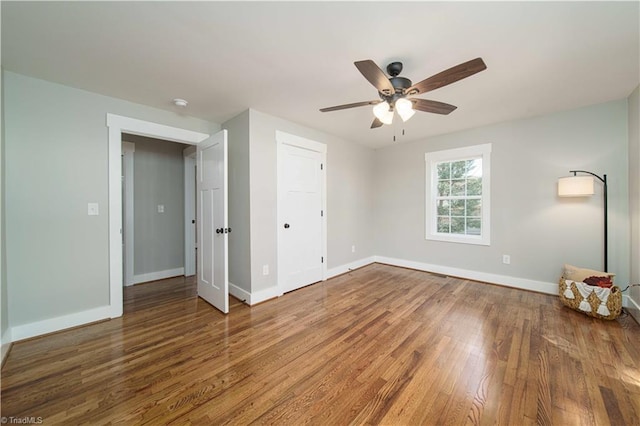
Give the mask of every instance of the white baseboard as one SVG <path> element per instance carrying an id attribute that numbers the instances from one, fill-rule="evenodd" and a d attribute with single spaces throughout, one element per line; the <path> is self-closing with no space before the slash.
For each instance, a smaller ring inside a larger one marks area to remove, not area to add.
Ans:
<path id="1" fill-rule="evenodd" d="M 626 307 L 635 320 L 640 324 L 640 304 L 631 297 L 628 295 L 624 295 L 623 298 L 623 307 Z"/>
<path id="2" fill-rule="evenodd" d="M 327 280 L 334 277 L 348 272 L 351 270 L 359 268 L 371 264 L 375 262 L 375 256 L 372 256 L 365 258 L 332 268 L 327 271 Z"/>
<path id="3" fill-rule="evenodd" d="M 174 269 L 159 271 L 137 275 L 134 275 L 132 285 L 146 282 L 164 279 L 184 275 L 184 267 Z"/>
<path id="4" fill-rule="evenodd" d="M 229 293 L 233 296 L 240 300 L 245 302 L 250 305 L 251 295 L 251 293 L 234 284 L 230 283 L 229 284 Z"/>
<path id="5" fill-rule="evenodd" d="M 411 261 L 380 256 L 375 256 L 376 262 L 419 270 L 468 279 L 515 288 L 556 295 L 558 294 L 558 284 L 538 281 L 527 279 L 488 273 L 443 266 Z"/>
<path id="6" fill-rule="evenodd" d="M 278 286 L 275 286 L 253 293 L 252 292 L 250 305 L 252 305 L 263 302 L 267 300 L 279 297 L 283 295 L 283 294 Z"/>
<path id="7" fill-rule="evenodd" d="M 11 328 L 11 338 L 13 342 L 50 333 L 110 318 L 111 309 L 109 305 L 80 312 L 57 317 L 17 326 Z"/>
<path id="8" fill-rule="evenodd" d="M 1 340 L 0 357 L 0 364 L 1 366 L 4 362 L 6 357 L 11 347 L 12 343 L 11 333 L 11 329 L 7 329 L 5 333 L 1 337 L 0 342 Z"/>
<path id="9" fill-rule="evenodd" d="M 279 287 L 275 286 L 257 292 L 251 293 L 229 282 L 229 293 L 235 297 L 251 306 L 265 301 L 271 299 L 276 298 L 282 296 Z"/>

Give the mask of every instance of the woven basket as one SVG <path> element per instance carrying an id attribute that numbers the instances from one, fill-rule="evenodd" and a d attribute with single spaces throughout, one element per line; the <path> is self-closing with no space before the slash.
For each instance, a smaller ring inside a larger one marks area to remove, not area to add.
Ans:
<path id="1" fill-rule="evenodd" d="M 606 304 L 609 314 L 605 315 L 597 312 L 602 302 L 593 291 L 586 299 L 577 288 L 576 282 L 572 281 L 567 282 L 564 277 L 561 277 L 559 283 L 559 297 L 564 305 L 572 309 L 592 317 L 610 320 L 616 319 L 620 315 L 622 308 L 622 293 L 616 285 L 606 290 L 610 290 Z M 585 299 L 591 309 L 587 311 L 580 309 L 580 305 Z M 573 295 L 573 299 L 566 297 L 565 293 L 568 288 Z"/>

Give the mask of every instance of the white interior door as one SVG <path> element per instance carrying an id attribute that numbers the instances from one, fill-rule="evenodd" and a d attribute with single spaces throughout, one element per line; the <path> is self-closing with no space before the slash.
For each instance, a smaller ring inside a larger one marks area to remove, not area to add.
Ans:
<path id="1" fill-rule="evenodd" d="M 228 227 L 227 206 L 228 202 L 227 183 L 227 131 L 223 130 L 197 145 L 197 219 L 198 241 L 197 281 L 198 295 L 206 301 L 224 313 L 228 313 Z"/>
<path id="2" fill-rule="evenodd" d="M 311 145 L 288 143 L 279 143 L 279 174 L 278 192 L 279 196 L 278 211 L 279 223 L 278 254 L 279 282 L 283 292 L 288 292 L 324 279 L 324 245 L 325 212 L 324 205 L 324 161 L 325 153 L 320 150 L 325 146 L 310 141 Z"/>

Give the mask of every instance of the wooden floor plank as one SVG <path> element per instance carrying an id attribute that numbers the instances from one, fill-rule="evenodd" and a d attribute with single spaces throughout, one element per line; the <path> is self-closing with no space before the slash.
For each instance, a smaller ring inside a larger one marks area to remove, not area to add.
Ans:
<path id="1" fill-rule="evenodd" d="M 176 278 L 125 288 L 124 317 L 15 343 L 2 370 L 2 417 L 42 417 L 46 424 L 292 424 L 340 425 L 345 424 L 582 424 L 640 424 L 640 326 L 626 314 L 614 321 L 595 320 L 563 307 L 556 297 L 378 264 L 374 264 L 250 308 L 232 297 L 229 314 L 225 316 L 197 297 L 194 279 Z"/>

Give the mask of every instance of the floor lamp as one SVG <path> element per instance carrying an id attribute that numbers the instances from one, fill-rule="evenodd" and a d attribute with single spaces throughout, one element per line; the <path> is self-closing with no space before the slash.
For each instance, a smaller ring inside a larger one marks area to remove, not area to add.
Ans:
<path id="1" fill-rule="evenodd" d="M 591 172 L 582 170 L 572 170 L 573 176 L 560 178 L 558 181 L 558 196 L 563 197 L 572 197 L 591 196 L 595 194 L 594 185 L 594 177 L 598 179 L 603 183 L 604 209 L 604 272 L 608 272 L 608 224 L 607 175 L 605 174 L 601 177 Z M 577 173 L 583 173 L 591 176 L 578 176 Z"/>

